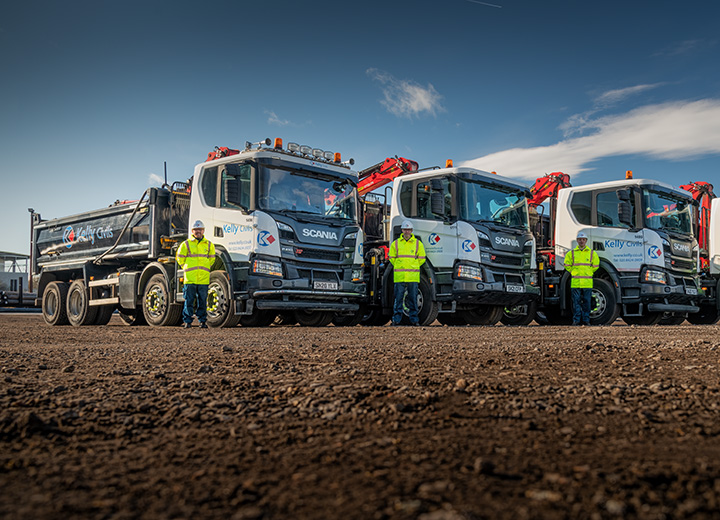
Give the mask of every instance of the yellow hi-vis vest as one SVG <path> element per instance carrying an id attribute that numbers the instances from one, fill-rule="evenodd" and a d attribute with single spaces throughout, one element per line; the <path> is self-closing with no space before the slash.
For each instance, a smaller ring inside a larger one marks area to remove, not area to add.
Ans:
<path id="1" fill-rule="evenodd" d="M 587 247 L 581 250 L 578 245 L 564 257 L 564 265 L 566 270 L 569 271 L 572 277 L 571 282 L 571 288 L 593 288 L 593 274 L 599 267 L 599 258 L 596 252 Z"/>
<path id="2" fill-rule="evenodd" d="M 213 244 L 204 237 L 199 241 L 192 237 L 181 244 L 177 252 L 176 257 L 177 263 L 184 271 L 184 284 L 208 285 L 209 283 L 211 269 L 215 261 L 215 248 Z"/>
<path id="3" fill-rule="evenodd" d="M 423 245 L 413 234 L 410 239 L 406 240 L 401 236 L 391 244 L 389 252 L 389 260 L 393 266 L 394 276 L 394 282 L 420 282 L 420 268 L 426 259 L 426 253 Z"/>

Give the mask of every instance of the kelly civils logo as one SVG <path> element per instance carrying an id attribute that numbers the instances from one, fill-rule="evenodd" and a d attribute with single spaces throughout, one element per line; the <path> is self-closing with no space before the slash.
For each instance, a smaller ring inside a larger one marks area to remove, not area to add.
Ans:
<path id="1" fill-rule="evenodd" d="M 472 252 L 476 247 L 476 245 L 470 240 L 465 240 L 462 244 L 462 249 L 466 252 Z"/>
<path id="2" fill-rule="evenodd" d="M 440 237 L 439 235 L 435 233 L 431 233 L 428 238 L 428 241 L 430 245 L 434 245 L 440 242 Z"/>
<path id="3" fill-rule="evenodd" d="M 659 258 L 662 254 L 662 250 L 653 244 L 648 250 L 648 256 L 653 259 L 655 259 Z"/>
<path id="4" fill-rule="evenodd" d="M 268 246 L 274 243 L 275 239 L 270 232 L 266 231 L 260 231 L 257 237 L 257 241 L 260 246 Z"/>
<path id="5" fill-rule="evenodd" d="M 96 238 L 99 239 L 113 238 L 112 228 L 110 226 L 95 228 L 88 225 L 84 228 L 80 227 L 75 229 L 71 226 L 67 226 L 63 232 L 62 242 L 68 248 L 72 247 L 74 243 L 89 242 L 94 245 Z"/>

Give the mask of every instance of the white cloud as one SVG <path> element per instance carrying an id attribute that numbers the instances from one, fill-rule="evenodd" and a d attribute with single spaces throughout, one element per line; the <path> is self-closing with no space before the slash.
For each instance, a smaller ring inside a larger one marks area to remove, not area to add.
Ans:
<path id="1" fill-rule="evenodd" d="M 148 182 L 150 186 L 161 186 L 164 182 L 164 178 L 154 173 L 151 173 L 148 178 Z"/>
<path id="2" fill-rule="evenodd" d="M 509 149 L 465 162 L 461 165 L 499 173 L 509 177 L 532 179 L 549 172 L 562 171 L 571 175 L 591 170 L 589 163 L 606 157 L 626 155 L 640 155 L 655 159 L 677 160 L 694 158 L 711 154 L 720 154 L 720 99 L 708 99 L 696 101 L 674 102 L 642 107 L 620 115 L 609 116 L 586 121 L 586 127 L 596 128 L 596 132 L 591 135 L 567 139 L 551 145 L 542 147 Z"/>
<path id="3" fill-rule="evenodd" d="M 591 118 L 599 112 L 612 107 L 634 95 L 663 86 L 666 83 L 657 83 L 655 84 L 646 84 L 610 90 L 603 93 L 595 97 L 592 108 L 585 112 L 571 116 L 559 127 L 564 133 L 564 137 L 567 137 L 597 128 Z"/>
<path id="4" fill-rule="evenodd" d="M 288 120 L 282 120 L 277 116 L 275 112 L 271 111 L 265 111 L 265 114 L 269 115 L 268 122 L 268 124 L 272 124 L 280 126 L 287 126 L 291 124 L 292 123 Z"/>
<path id="5" fill-rule="evenodd" d="M 371 78 L 381 83 L 384 97 L 381 103 L 391 113 L 399 117 L 411 118 L 425 112 L 434 116 L 439 112 L 445 111 L 441 104 L 442 97 L 431 84 L 424 87 L 410 80 L 400 80 L 385 72 L 371 68 L 366 71 Z"/>

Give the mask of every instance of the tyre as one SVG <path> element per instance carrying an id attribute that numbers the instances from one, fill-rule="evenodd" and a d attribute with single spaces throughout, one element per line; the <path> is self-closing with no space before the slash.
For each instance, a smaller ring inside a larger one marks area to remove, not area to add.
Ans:
<path id="1" fill-rule="evenodd" d="M 495 325 L 502 317 L 504 310 L 504 306 L 482 305 L 475 308 L 462 311 L 459 311 L 469 325 L 490 326 Z"/>
<path id="2" fill-rule="evenodd" d="M 623 316 L 622 318 L 625 323 L 629 325 L 635 325 L 646 326 L 655 325 L 659 323 L 663 316 L 663 312 L 652 312 L 646 314 L 642 316 Z"/>
<path id="3" fill-rule="evenodd" d="M 254 309 L 253 313 L 250 315 L 241 316 L 239 323 L 245 327 L 263 327 L 271 325 L 276 317 L 275 311 Z"/>
<path id="4" fill-rule="evenodd" d="M 301 326 L 312 327 L 323 327 L 328 325 L 332 320 L 334 316 L 334 313 L 329 311 L 314 311 L 296 310 L 295 314 L 297 321 Z"/>
<path id="5" fill-rule="evenodd" d="M 279 312 L 275 318 L 272 324 L 279 326 L 291 326 L 297 324 L 297 320 L 293 312 Z"/>
<path id="6" fill-rule="evenodd" d="M 142 304 L 143 312 L 146 322 L 152 326 L 173 326 L 179 324 L 182 316 L 182 305 L 171 303 L 171 295 L 167 280 L 163 274 L 158 273 L 152 276 L 149 280 L 143 292 L 143 299 Z"/>
<path id="7" fill-rule="evenodd" d="M 526 304 L 503 308 L 503 313 L 500 320 L 505 326 L 525 326 L 530 324 L 536 317 L 537 301 L 532 301 Z"/>
<path id="8" fill-rule="evenodd" d="M 468 324 L 466 320 L 461 316 L 459 312 L 454 312 L 452 313 L 439 313 L 437 317 L 437 321 L 443 325 L 448 326 L 464 326 Z"/>
<path id="9" fill-rule="evenodd" d="M 598 326 L 609 325 L 615 322 L 619 315 L 621 310 L 617 300 L 616 293 L 611 283 L 603 279 L 597 278 L 593 280 L 593 286 L 591 295 L 590 318 L 590 324 Z"/>
<path id="10" fill-rule="evenodd" d="M 720 318 L 719 310 L 714 306 L 704 305 L 700 307 L 700 311 L 696 313 L 692 313 L 688 314 L 687 321 L 692 324 L 697 325 L 711 325 L 717 323 Z"/>
<path id="11" fill-rule="evenodd" d="M 563 315 L 561 309 L 553 307 L 551 308 L 546 308 L 544 312 L 548 324 L 553 325 L 572 325 L 572 315 Z"/>
<path id="12" fill-rule="evenodd" d="M 369 311 L 362 317 L 361 321 L 361 325 L 366 326 L 383 326 L 387 324 L 391 319 L 391 315 L 383 314 L 382 309 L 376 307 Z"/>
<path id="13" fill-rule="evenodd" d="M 68 289 L 68 284 L 64 282 L 51 282 L 45 289 L 42 300 L 42 312 L 44 321 L 48 324 L 53 326 L 60 325 L 66 325 L 69 323 L 66 310 L 66 306 Z"/>
<path id="14" fill-rule="evenodd" d="M 221 327 L 225 328 L 236 327 L 240 320 L 240 316 L 235 314 L 235 304 L 227 273 L 224 271 L 213 271 L 210 275 L 207 300 L 207 324 L 211 327 Z"/>
<path id="15" fill-rule="evenodd" d="M 335 314 L 331 322 L 336 326 L 347 327 L 353 327 L 359 325 L 365 316 L 365 312 L 361 305 L 360 309 L 351 315 L 343 315 Z"/>
<path id="16" fill-rule="evenodd" d="M 147 325 L 142 309 L 138 309 L 133 313 L 128 313 L 124 311 L 120 310 L 119 313 L 120 319 L 126 324 L 132 326 L 138 326 Z"/>
<path id="17" fill-rule="evenodd" d="M 79 279 L 72 282 L 68 290 L 66 302 L 66 312 L 69 323 L 73 326 L 82 326 L 94 324 L 98 308 L 89 306 L 89 292 L 83 279 Z"/>
<path id="18" fill-rule="evenodd" d="M 420 326 L 427 326 L 434 322 L 437 318 L 439 311 L 437 302 L 433 300 L 431 287 L 427 279 L 423 277 L 419 282 L 417 299 L 418 319 Z M 403 305 L 403 314 L 401 320 L 401 324 L 410 325 L 410 323 L 406 302 Z M 408 297 L 406 292 L 405 298 Z"/>
<path id="19" fill-rule="evenodd" d="M 665 313 L 661 319 L 658 324 L 665 326 L 673 326 L 682 324 L 686 318 L 683 314 L 677 315 L 670 313 Z"/>

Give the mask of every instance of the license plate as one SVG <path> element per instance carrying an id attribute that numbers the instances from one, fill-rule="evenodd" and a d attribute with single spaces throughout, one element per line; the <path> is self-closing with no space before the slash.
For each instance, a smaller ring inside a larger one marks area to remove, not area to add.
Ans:
<path id="1" fill-rule="evenodd" d="M 313 284 L 313 288 L 317 290 L 337 290 L 338 288 L 338 284 L 337 282 L 315 281 Z"/>
<path id="2" fill-rule="evenodd" d="M 685 293 L 689 295 L 697 295 L 698 293 L 697 289 L 696 288 L 692 288 L 686 287 L 685 289 Z"/>
<path id="3" fill-rule="evenodd" d="M 519 284 L 507 284 L 506 287 L 506 291 L 508 292 L 521 293 L 525 292 L 524 286 Z"/>

